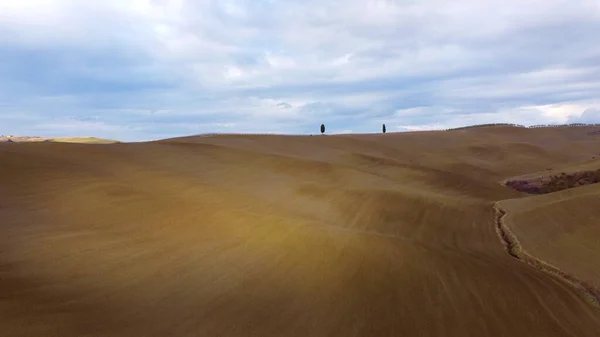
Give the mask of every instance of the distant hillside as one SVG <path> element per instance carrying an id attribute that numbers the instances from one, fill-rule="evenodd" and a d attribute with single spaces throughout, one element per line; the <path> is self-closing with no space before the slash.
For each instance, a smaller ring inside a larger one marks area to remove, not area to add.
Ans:
<path id="1" fill-rule="evenodd" d="M 466 126 L 454 128 L 447 129 L 447 131 L 460 130 L 478 128 L 500 126 L 504 126 L 524 128 L 548 128 L 569 127 L 579 127 L 600 126 L 600 124 L 570 123 L 572 124 L 551 124 L 537 125 L 527 126 L 518 124 L 504 123 L 489 123 L 487 124 L 482 124 Z M 600 134 L 600 129 L 599 131 L 592 132 L 589 134 Z"/>
<path id="2" fill-rule="evenodd" d="M 517 127 L 526 128 L 526 126 L 517 124 L 505 123 L 490 123 L 486 124 L 483 124 L 467 126 L 459 127 L 448 129 L 446 130 L 449 131 L 458 130 L 462 130 L 476 128 L 490 127 L 499 126 L 504 126 Z"/>
<path id="3" fill-rule="evenodd" d="M 93 137 L 49 137 L 27 136 L 0 136 L 0 142 L 12 142 L 16 143 L 23 142 L 50 142 L 73 143 L 98 144 L 103 144 L 120 143 L 120 141 L 99 138 Z"/>
<path id="4" fill-rule="evenodd" d="M 103 144 L 120 143 L 120 141 L 115 140 L 98 138 L 92 137 L 68 137 L 62 138 L 55 138 L 51 139 L 52 142 L 73 143 L 99 144 Z"/>

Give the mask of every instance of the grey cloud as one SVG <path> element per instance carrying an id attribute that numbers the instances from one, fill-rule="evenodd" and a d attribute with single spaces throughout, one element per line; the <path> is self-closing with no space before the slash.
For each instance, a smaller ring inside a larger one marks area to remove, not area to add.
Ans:
<path id="1" fill-rule="evenodd" d="M 293 107 L 288 103 L 282 102 L 280 104 L 279 102 L 276 106 L 286 109 L 289 109 Z"/>
<path id="2" fill-rule="evenodd" d="M 587 109 L 579 116 L 573 116 L 569 119 L 569 123 L 588 123 L 592 124 L 600 123 L 600 108 L 589 108 L 591 109 Z"/>

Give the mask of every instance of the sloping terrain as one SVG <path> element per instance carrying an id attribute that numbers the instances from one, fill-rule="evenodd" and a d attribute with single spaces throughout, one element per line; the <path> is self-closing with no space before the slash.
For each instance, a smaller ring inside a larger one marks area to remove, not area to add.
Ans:
<path id="1" fill-rule="evenodd" d="M 598 263 L 600 259 L 600 210 L 598 206 L 600 199 L 600 184 L 593 184 L 574 188 L 544 195 L 502 201 L 498 204 L 507 212 L 505 223 L 516 236 L 526 252 L 536 257 L 542 261 L 567 273 L 588 284 L 596 290 L 600 289 L 600 269 Z"/>
<path id="2" fill-rule="evenodd" d="M 555 175 L 544 175 L 540 174 L 531 178 L 521 179 L 509 179 L 503 182 L 504 185 L 515 190 L 531 194 L 546 194 L 587 185 L 600 183 L 600 169 L 593 170 L 577 171 L 567 173 L 563 172 Z"/>
<path id="3" fill-rule="evenodd" d="M 56 138 L 51 138 L 51 141 L 55 142 L 70 143 L 74 143 L 95 144 L 109 144 L 116 143 L 120 142 L 115 140 L 109 139 L 105 139 L 93 137 L 54 137 Z"/>
<path id="4" fill-rule="evenodd" d="M 13 143 L 18 142 L 50 142 L 73 143 L 98 144 L 105 144 L 118 143 L 118 141 L 93 137 L 48 137 L 26 136 L 0 136 L 0 143 L 5 142 Z"/>
<path id="5" fill-rule="evenodd" d="M 0 330 L 3 336 L 503 336 L 599 336 L 600 312 L 568 283 L 507 256 L 496 232 L 493 201 L 523 196 L 496 183 L 505 178 L 589 159 L 599 148 L 600 140 L 590 140 L 587 128 L 528 129 L 502 126 L 446 132 L 301 137 L 234 135 L 180 138 L 148 143 L 94 145 L 46 143 L 0 144 Z M 582 257 L 591 269 L 599 267 L 596 246 L 590 254 Z M 579 217 L 592 214 L 582 205 Z"/>
<path id="6" fill-rule="evenodd" d="M 591 158 L 587 158 L 581 162 L 574 163 L 567 165 L 563 165 L 563 163 L 559 163 L 559 166 L 551 167 L 545 169 L 541 171 L 533 172 L 509 178 L 508 180 L 531 180 L 547 178 L 551 176 L 561 175 L 563 173 L 570 174 L 578 172 L 587 171 L 595 171 L 600 169 L 600 148 Z"/>
<path id="7" fill-rule="evenodd" d="M 524 181 L 532 183 L 543 182 L 548 185 L 555 180 L 559 183 L 556 187 L 558 191 L 543 195 L 501 201 L 497 205 L 506 213 L 503 220 L 509 231 L 515 235 L 525 254 L 531 255 L 543 263 L 542 268 L 548 265 L 551 272 L 567 273 L 567 278 L 571 278 L 582 284 L 596 301 L 600 303 L 600 269 L 596 262 L 600 257 L 600 245 L 597 239 L 600 234 L 600 210 L 597 205 L 600 200 L 600 184 L 597 184 L 600 167 L 600 159 L 594 159 L 508 179 L 507 182 Z M 593 184 L 580 186 L 569 186 L 574 182 L 579 183 L 583 181 Z"/>

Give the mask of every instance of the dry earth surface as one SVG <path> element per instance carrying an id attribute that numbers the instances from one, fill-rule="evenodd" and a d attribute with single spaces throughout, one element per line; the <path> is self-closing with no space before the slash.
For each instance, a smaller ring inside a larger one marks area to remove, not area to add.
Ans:
<path id="1" fill-rule="evenodd" d="M 179 138 L 155 142 L 96 145 L 43 142 L 0 145 L 0 336 L 507 336 L 600 336 L 600 311 L 586 294 L 561 278 L 508 256 L 497 234 L 494 201 L 519 198 L 499 203 L 508 212 L 504 219 L 527 253 L 592 284 L 600 284 L 600 254 L 598 216 L 599 184 L 533 197 L 504 187 L 498 183 L 510 177 L 588 161 L 600 151 L 600 138 L 588 135 L 596 128 L 579 127 L 530 129 L 502 126 L 451 131 L 332 136 L 273 136 L 231 135 Z"/>

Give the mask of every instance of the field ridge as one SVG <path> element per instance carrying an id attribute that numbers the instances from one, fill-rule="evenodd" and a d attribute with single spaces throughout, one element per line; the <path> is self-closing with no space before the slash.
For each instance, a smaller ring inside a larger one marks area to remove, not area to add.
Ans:
<path id="1" fill-rule="evenodd" d="M 600 290 L 584 281 L 579 279 L 544 261 L 528 253 L 524 250 L 517 237 L 504 222 L 504 218 L 507 216 L 508 212 L 499 205 L 499 202 L 494 202 L 493 206 L 495 211 L 495 220 L 496 230 L 501 241 L 508 255 L 518 260 L 553 276 L 562 281 L 572 286 L 588 301 L 597 308 L 600 308 Z"/>

